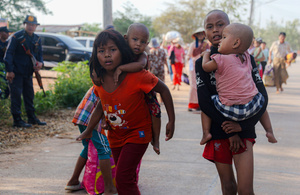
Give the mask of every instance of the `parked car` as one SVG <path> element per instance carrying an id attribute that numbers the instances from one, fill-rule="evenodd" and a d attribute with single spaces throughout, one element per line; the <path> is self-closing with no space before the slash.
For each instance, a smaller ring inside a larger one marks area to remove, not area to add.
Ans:
<path id="1" fill-rule="evenodd" d="M 95 37 L 83 37 L 79 36 L 81 37 L 75 37 L 73 38 L 85 47 L 87 48 L 91 48 L 92 50 L 95 39 Z"/>
<path id="2" fill-rule="evenodd" d="M 42 45 L 43 55 L 43 59 L 45 62 L 45 67 L 51 67 L 56 66 L 57 63 L 63 61 L 71 61 L 73 62 L 89 60 L 91 56 L 92 52 L 92 49 L 90 49 L 86 48 L 69 36 L 51 33 L 46 33 L 36 32 L 37 35 L 40 36 Z"/>

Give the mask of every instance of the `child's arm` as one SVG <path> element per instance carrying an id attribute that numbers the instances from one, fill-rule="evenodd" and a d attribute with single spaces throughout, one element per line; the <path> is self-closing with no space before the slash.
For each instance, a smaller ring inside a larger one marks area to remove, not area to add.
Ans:
<path id="1" fill-rule="evenodd" d="M 217 70 L 217 64 L 214 60 L 210 60 L 210 52 L 204 52 L 203 58 L 203 62 L 202 65 L 204 71 L 207 72 L 211 72 L 215 70 Z"/>
<path id="2" fill-rule="evenodd" d="M 123 72 L 138 72 L 144 69 L 147 65 L 147 55 L 144 51 L 139 57 L 137 61 L 122 65 L 117 68 L 114 74 L 114 77 L 115 85 L 118 81 L 119 75 Z"/>
<path id="3" fill-rule="evenodd" d="M 169 121 L 168 122 L 166 126 L 166 136 L 165 140 L 167 141 L 171 139 L 173 136 L 175 128 L 175 114 L 173 102 L 171 94 L 168 88 L 162 81 L 158 80 L 158 82 L 154 88 L 153 87 L 153 91 L 160 93 L 162 99 L 164 103 L 168 116 Z"/>
<path id="4" fill-rule="evenodd" d="M 92 134 L 93 129 L 94 129 L 99 122 L 100 120 L 103 116 L 103 111 L 101 103 L 101 101 L 99 101 L 92 114 L 90 117 L 90 119 L 88 125 L 86 129 L 76 140 L 78 141 L 82 140 L 86 138 L 90 138 Z"/>

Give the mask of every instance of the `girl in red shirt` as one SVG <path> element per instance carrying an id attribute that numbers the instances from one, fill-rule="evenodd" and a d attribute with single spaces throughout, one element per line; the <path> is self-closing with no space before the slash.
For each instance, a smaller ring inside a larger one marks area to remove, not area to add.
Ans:
<path id="1" fill-rule="evenodd" d="M 96 107 L 85 132 L 80 136 L 80 140 L 86 137 L 89 130 L 94 128 L 104 114 L 107 122 L 112 128 L 108 132 L 108 138 L 115 162 L 117 167 L 116 172 L 116 185 L 119 195 L 133 195 L 140 194 L 136 180 L 136 169 L 144 154 L 152 138 L 151 121 L 149 110 L 144 98 L 146 94 L 153 90 L 160 94 L 165 104 L 169 120 L 166 126 L 166 140 L 171 139 L 174 132 L 175 122 L 175 118 L 173 102 L 170 92 L 167 86 L 151 73 L 145 70 L 139 72 L 131 73 L 122 72 L 116 84 L 114 82 L 114 75 L 117 68 L 121 65 L 130 62 L 132 54 L 122 35 L 116 31 L 112 30 L 105 30 L 98 35 L 95 41 L 91 61 L 91 66 L 97 76 L 101 78 L 101 82 L 94 80 L 96 96 L 100 97 L 101 101 Z"/>

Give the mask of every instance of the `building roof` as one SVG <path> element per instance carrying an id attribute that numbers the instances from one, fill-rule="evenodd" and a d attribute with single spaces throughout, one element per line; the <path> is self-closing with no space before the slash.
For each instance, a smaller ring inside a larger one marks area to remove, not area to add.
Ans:
<path id="1" fill-rule="evenodd" d="M 59 33 L 69 31 L 75 30 L 74 31 L 78 30 L 83 26 L 81 25 L 39 25 L 36 30 L 38 32 L 44 32 Z"/>

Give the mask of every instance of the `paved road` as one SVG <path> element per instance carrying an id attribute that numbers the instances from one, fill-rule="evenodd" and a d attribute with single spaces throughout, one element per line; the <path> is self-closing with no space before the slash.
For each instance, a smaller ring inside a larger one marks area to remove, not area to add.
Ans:
<path id="1" fill-rule="evenodd" d="M 156 194 L 161 195 L 180 195 L 184 194 L 199 195 L 216 195 L 221 194 L 218 176 L 213 163 L 202 158 L 203 146 L 199 145 L 201 134 L 201 128 L 200 115 L 187 112 L 188 86 L 184 84 L 180 91 L 172 91 L 176 112 L 176 133 L 171 141 L 165 142 L 161 136 L 161 155 L 156 155 L 150 146 L 143 159 L 139 185 L 142 195 Z M 268 110 L 270 114 L 275 134 L 279 142 L 275 144 L 268 143 L 263 129 L 259 123 L 257 127 L 257 142 L 254 147 L 255 167 L 254 185 L 256 194 L 270 195 L 295 194 L 300 194 L 300 148 L 299 144 L 300 130 L 300 62 L 298 57 L 298 62 L 287 69 L 290 76 L 282 94 L 275 94 L 275 87 L 267 87 L 269 95 L 269 103 Z M 0 156 L 0 194 L 65 194 L 64 187 L 73 170 L 77 157 L 82 147 L 80 143 L 73 141 L 79 131 L 74 126 L 68 133 L 20 148 L 8 151 Z M 165 126 L 166 114 L 163 107 L 163 126 Z M 86 194 L 83 190 L 73 194 Z M 162 136 L 165 130 L 162 129 Z"/>

